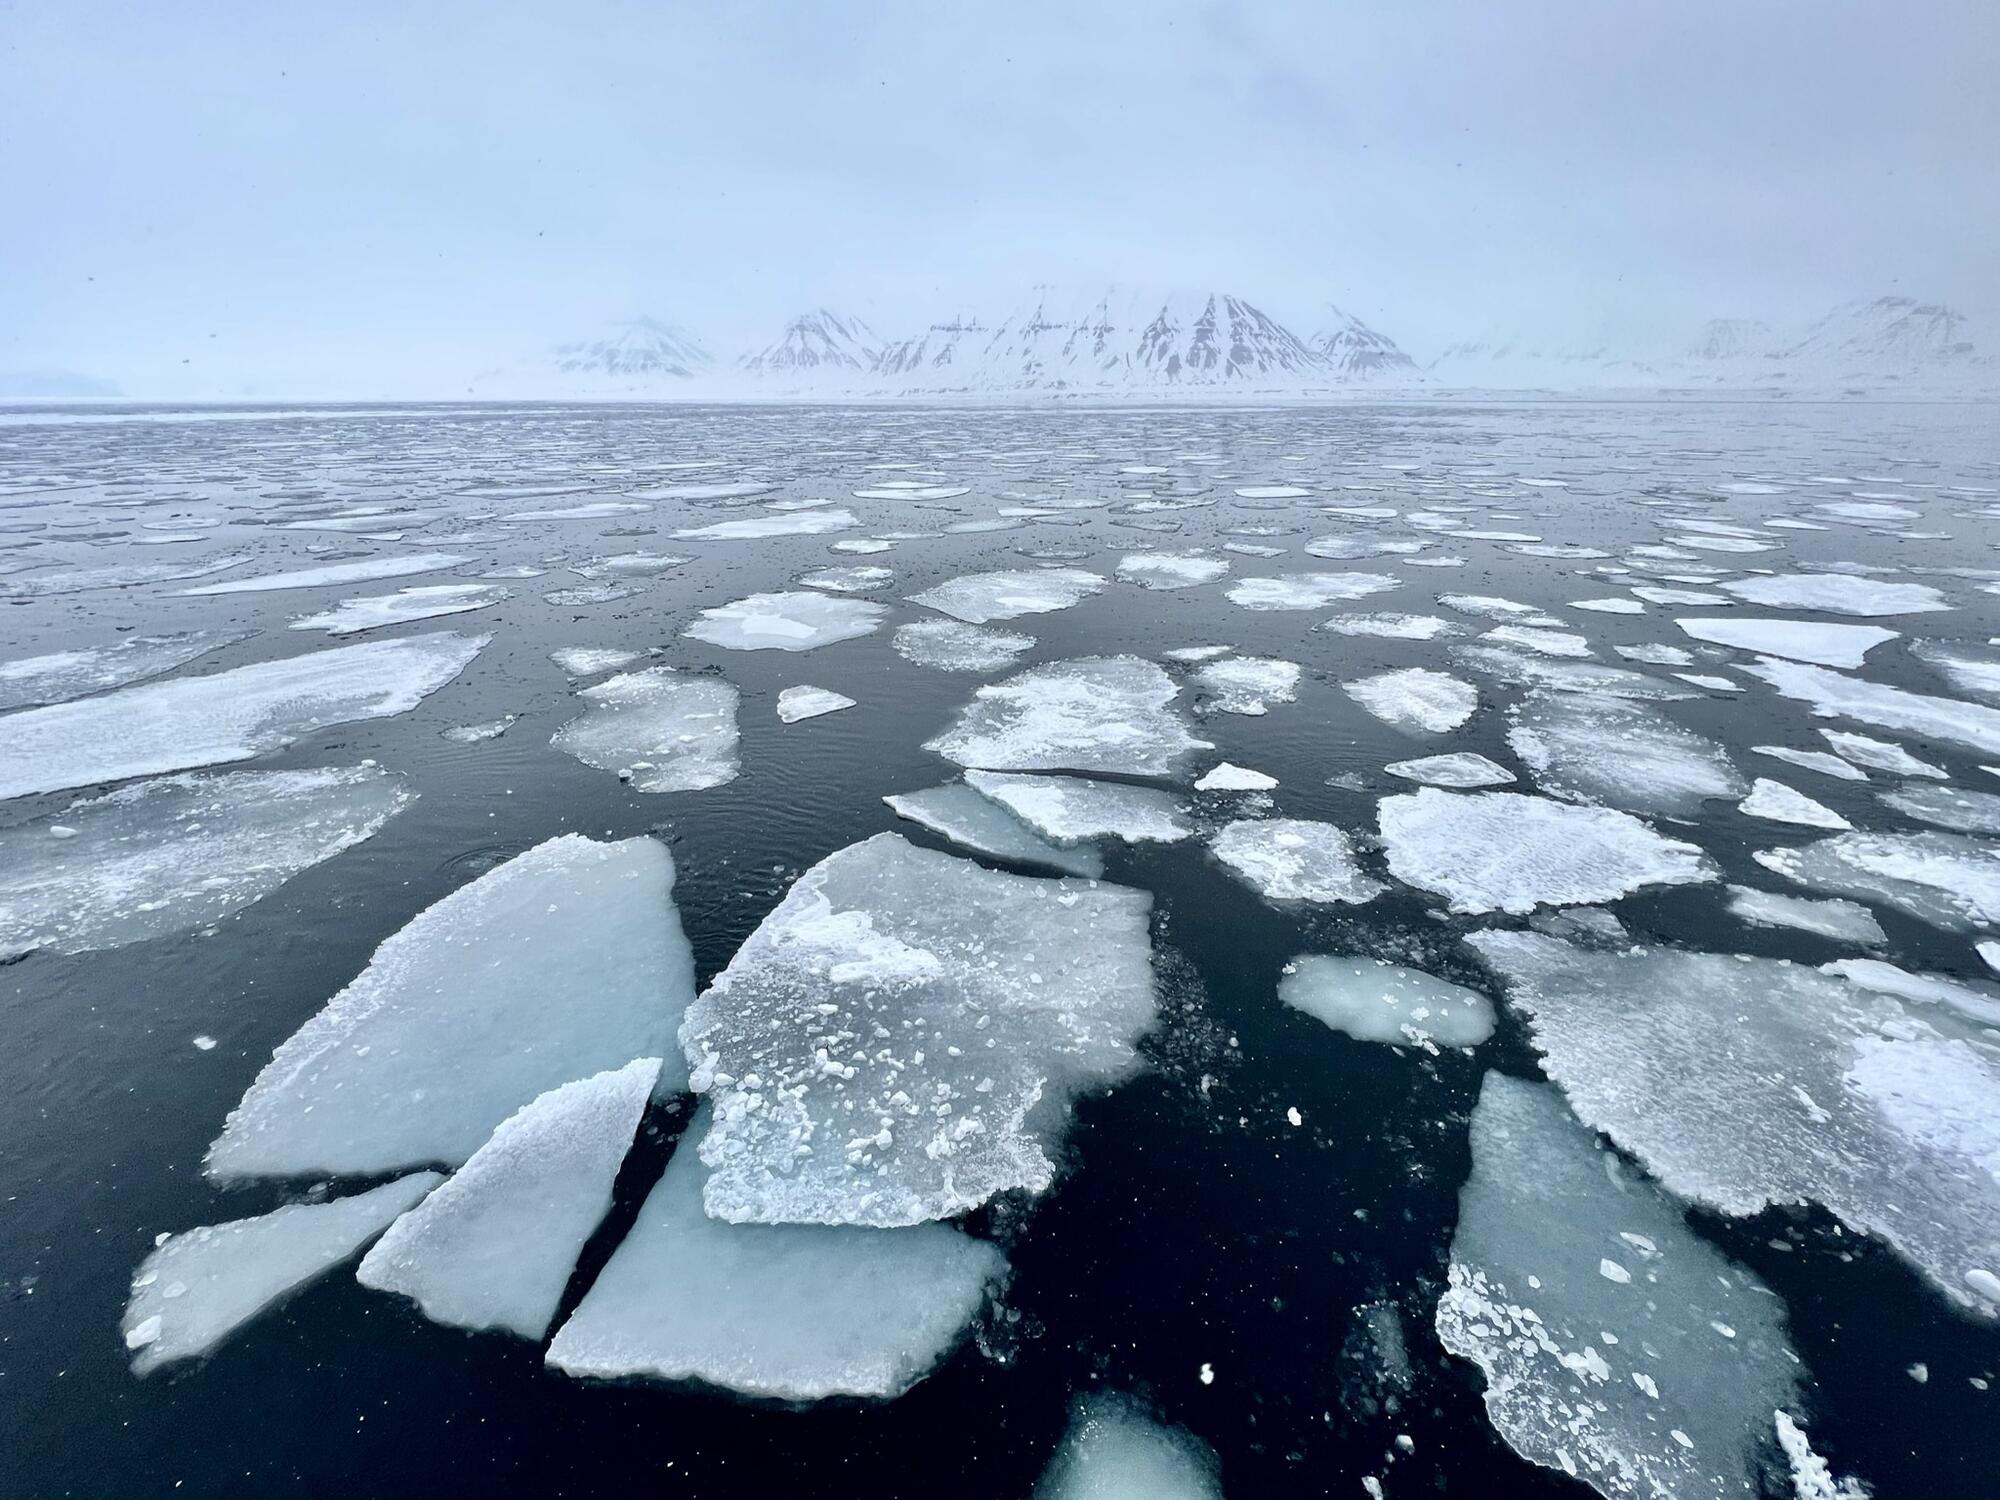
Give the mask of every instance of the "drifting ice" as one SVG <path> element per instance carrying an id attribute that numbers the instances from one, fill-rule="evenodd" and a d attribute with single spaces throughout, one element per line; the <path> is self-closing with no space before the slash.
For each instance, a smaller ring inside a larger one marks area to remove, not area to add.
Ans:
<path id="1" fill-rule="evenodd" d="M 1032 668 L 1000 682 L 980 687 L 953 727 L 923 747 L 965 766 L 999 770 L 1082 770 L 1169 777 L 1187 754 L 1210 746 L 1190 735 L 1181 716 L 1171 706 L 1179 691 L 1163 669 L 1138 657 L 1117 656 L 1084 658 Z"/>
<path id="2" fill-rule="evenodd" d="M 588 765 L 626 775 L 638 791 L 659 793 L 703 790 L 732 782 L 738 774 L 737 688 L 716 679 L 685 675 L 665 666 L 611 678 L 578 694 L 591 707 L 557 731 L 550 743 Z"/>

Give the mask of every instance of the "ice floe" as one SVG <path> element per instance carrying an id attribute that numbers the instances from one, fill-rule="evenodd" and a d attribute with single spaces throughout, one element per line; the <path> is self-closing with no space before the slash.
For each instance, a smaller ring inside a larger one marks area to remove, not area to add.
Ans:
<path id="1" fill-rule="evenodd" d="M 1887 937 L 1873 913 L 1857 903 L 1838 899 L 1814 900 L 1732 884 L 1728 889 L 1730 911 L 1741 919 L 1758 926 L 1790 928 L 1841 941 L 1867 945 L 1885 944 Z"/>
<path id="2" fill-rule="evenodd" d="M 794 591 L 758 594 L 701 611 L 696 622 L 685 631 L 686 636 L 729 649 L 804 651 L 873 633 L 887 616 L 887 607 L 873 602 L 829 595 L 822 591 Z"/>
<path id="3" fill-rule="evenodd" d="M 965 575 L 910 596 L 910 601 L 973 625 L 1066 609 L 1104 589 L 1107 580 L 1099 574 L 1071 567 L 1031 571 L 1003 571 Z"/>
<path id="4" fill-rule="evenodd" d="M 1197 791 L 1242 792 L 1265 792 L 1279 786 L 1278 779 L 1266 773 L 1224 761 L 1211 768 L 1195 781 L 1194 786 Z"/>
<path id="5" fill-rule="evenodd" d="M 1346 636 L 1425 641 L 1456 633 L 1459 629 L 1441 617 L 1397 612 L 1337 614 L 1321 624 L 1319 629 Z"/>
<path id="6" fill-rule="evenodd" d="M 1680 816 L 1693 815 L 1707 798 L 1742 798 L 1749 789 L 1722 746 L 1679 725 L 1648 704 L 1637 701 L 1541 691 L 1529 691 L 1511 710 L 1507 741 L 1543 789 L 1569 800 L 1597 803 L 1633 811 Z"/>
<path id="7" fill-rule="evenodd" d="M 1858 766 L 1902 776 L 1947 780 L 1948 772 L 1913 755 L 1900 745 L 1858 734 L 1821 728 L 1818 732 L 1841 758 Z"/>
<path id="8" fill-rule="evenodd" d="M 1479 696 L 1474 686 L 1450 675 L 1426 668 L 1405 668 L 1341 684 L 1345 693 L 1370 713 L 1392 727 L 1412 733 L 1446 733 L 1463 725 L 1479 708 Z"/>
<path id="9" fill-rule="evenodd" d="M 1496 1021 L 1493 1003 L 1478 992 L 1415 969 L 1364 956 L 1308 954 L 1288 962 L 1276 988 L 1280 1001 L 1357 1040 L 1415 1046 L 1474 1047 L 1490 1037 Z"/>
<path id="10" fill-rule="evenodd" d="M 1352 838 L 1335 824 L 1297 819 L 1242 819 L 1229 823 L 1212 838 L 1209 849 L 1228 870 L 1273 902 L 1298 901 L 1319 904 L 1364 904 L 1387 888 L 1360 871 Z"/>
<path id="11" fill-rule="evenodd" d="M 1294 702 L 1302 670 L 1298 664 L 1280 659 L 1260 657 L 1231 657 L 1206 663 L 1191 674 L 1191 682 L 1204 694 L 1203 706 L 1218 711 L 1249 716 L 1262 716 L 1271 704 Z"/>
<path id="12" fill-rule="evenodd" d="M 948 671 L 989 672 L 1012 666 L 1036 644 L 1033 637 L 947 620 L 927 620 L 899 626 L 893 634 L 891 644 L 896 653 L 919 666 Z"/>
<path id="13" fill-rule="evenodd" d="M 1939 673 L 1955 691 L 1992 701 L 2000 701 L 2000 656 L 1965 643 L 1919 640 L 1910 643 L 1910 653 Z M 0 678 L 4 678 L 5 669 L 0 667 Z"/>
<path id="14" fill-rule="evenodd" d="M 1846 831 L 1854 827 L 1845 817 L 1785 784 L 1769 778 L 1758 777 L 1753 781 L 1749 795 L 1740 803 L 1739 810 L 1750 816 L 1804 826 Z"/>
<path id="15" fill-rule="evenodd" d="M 1816 716 L 1851 719 L 1879 727 L 1923 735 L 1990 754 L 2000 754 L 2000 709 L 1920 694 L 1850 676 L 1826 668 L 1765 658 L 1742 669 L 1766 681 L 1780 695 L 1807 703 Z"/>
<path id="16" fill-rule="evenodd" d="M 852 511 L 841 507 L 819 507 L 774 515 L 754 515 L 673 531 L 672 536 L 678 540 L 728 541 L 824 535 L 855 527 L 859 522 Z"/>
<path id="17" fill-rule="evenodd" d="M 1116 1394 L 1093 1393 L 1076 1399 L 1065 1436 L 1034 1491 L 1035 1500 L 1222 1500 L 1220 1465 L 1213 1451 L 1186 1431 L 1161 1424 L 1130 1399 Z"/>
<path id="18" fill-rule="evenodd" d="M 1816 889 L 1883 900 L 1924 921 L 1949 931 L 2000 925 L 2000 845 L 1954 833 L 1930 832 L 1898 833 L 1853 832 L 1841 834 L 1803 846 L 1754 852 L 1757 863 L 1794 881 Z"/>
<path id="19" fill-rule="evenodd" d="M 715 678 L 684 674 L 666 666 L 616 676 L 577 694 L 589 707 L 558 730 L 550 743 L 588 765 L 616 772 L 640 791 L 661 793 L 703 790 L 732 782 L 739 772 L 737 711 L 740 694 L 733 685 Z"/>
<path id="20" fill-rule="evenodd" d="M 1960 790 L 1943 786 L 1906 786 L 1878 794 L 1882 803 L 1922 822 L 1958 832 L 2000 834 L 2000 797 L 1990 793 Z"/>
<path id="21" fill-rule="evenodd" d="M 1475 752 L 1455 752 L 1388 763 L 1384 768 L 1386 773 L 1427 785 L 1457 788 L 1477 788 L 1508 784 L 1517 779 L 1510 770 Z"/>
<path id="22" fill-rule="evenodd" d="M 1173 702 L 1179 690 L 1162 667 L 1134 656 L 1086 657 L 1034 667 L 999 682 L 981 686 L 949 730 L 927 742 L 924 748 L 964 766 L 996 770 L 1082 770 L 1162 777 L 1174 775 L 1186 755 L 1210 745 L 1193 737 Z"/>
<path id="23" fill-rule="evenodd" d="M 1948 610 L 1953 607 L 1933 586 L 1893 582 L 1845 573 L 1765 575 L 1724 582 L 1719 587 L 1739 599 L 1765 607 L 1803 609 L 1861 617 L 1875 617 Z"/>
<path id="24" fill-rule="evenodd" d="M 1674 622 L 1680 630 L 1695 640 L 1828 667 L 1859 668 L 1872 648 L 1898 637 L 1898 632 L 1879 627 L 1848 625 L 1823 622 L 1737 618 L 1680 617 Z"/>
<path id="25" fill-rule="evenodd" d="M 1226 560 L 1193 553 L 1139 553 L 1125 555 L 1117 565 L 1116 576 L 1121 580 L 1154 590 L 1174 590 L 1213 582 L 1227 575 L 1231 566 Z"/>
<path id="26" fill-rule="evenodd" d="M 397 554 L 239 579 L 180 591 L 183 595 L 201 597 L 343 585 L 413 575 L 461 565 L 472 560 L 464 555 L 445 553 Z"/>
<path id="27" fill-rule="evenodd" d="M 1305 573 L 1274 577 L 1244 578 L 1231 585 L 1225 593 L 1231 602 L 1254 611 L 1278 611 L 1322 608 L 1333 603 L 1357 600 L 1398 587 L 1401 581 L 1392 575 L 1361 572 Z"/>
<path id="28" fill-rule="evenodd" d="M 1194 833 L 1175 797 L 1159 790 L 1072 776 L 1014 774 L 967 770 L 963 780 L 982 795 L 998 803 L 1046 838 L 1057 844 L 1072 844 L 1100 837 L 1113 837 L 1129 842 L 1177 842 Z"/>
<path id="29" fill-rule="evenodd" d="M 621 669 L 640 659 L 642 652 L 616 648 L 570 647 L 549 651 L 549 658 L 567 674 L 573 677 L 584 677 Z"/>
<path id="30" fill-rule="evenodd" d="M 1068 875 L 1094 879 L 1103 875 L 1103 859 L 1093 848 L 1061 847 L 1038 836 L 999 802 L 962 783 L 953 783 L 918 792 L 885 796 L 883 801 L 898 815 L 972 851 L 1005 862 L 1044 867 Z"/>
<path id="31" fill-rule="evenodd" d="M 855 706 L 856 700 L 834 691 L 809 685 L 800 685 L 781 690 L 776 701 L 775 712 L 782 723 L 791 724 Z"/>
<path id="32" fill-rule="evenodd" d="M 291 630 L 320 630 L 332 635 L 347 635 L 425 619 L 443 617 L 492 607 L 511 597 L 507 589 L 491 584 L 448 584 L 407 587 L 393 594 L 347 599 L 334 608 L 290 621 Z"/>
<path id="33" fill-rule="evenodd" d="M 59 703 L 161 675 L 203 655 L 247 638 L 247 632 L 199 630 L 164 635 L 125 637 L 112 645 L 56 652 L 0 663 L 0 710 Z"/>

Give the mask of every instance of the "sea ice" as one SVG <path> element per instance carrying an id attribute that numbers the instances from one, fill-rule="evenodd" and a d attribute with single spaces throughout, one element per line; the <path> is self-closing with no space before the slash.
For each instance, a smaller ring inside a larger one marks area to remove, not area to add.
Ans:
<path id="1" fill-rule="evenodd" d="M 1193 553 L 1139 553 L 1125 555 L 1116 567 L 1116 576 L 1121 580 L 1154 590 L 1172 590 L 1214 582 L 1227 574 L 1230 566 L 1226 560 Z"/>
<path id="2" fill-rule="evenodd" d="M 1858 734 L 1821 728 L 1818 732 L 1841 758 L 1854 764 L 1896 775 L 1942 780 L 1949 779 L 1947 772 L 1911 754 L 1901 745 Z"/>
<path id="3" fill-rule="evenodd" d="M 1219 711 L 1248 716 L 1262 716 L 1270 704 L 1294 702 L 1302 669 L 1298 664 L 1275 658 L 1253 657 L 1231 657 L 1201 665 L 1189 679 L 1205 694 L 1204 706 Z"/>
<path id="4" fill-rule="evenodd" d="M 544 1091 L 504 1121 L 446 1182 L 390 1226 L 358 1266 L 357 1279 L 366 1287 L 410 1296 L 434 1322 L 473 1329 L 498 1329 L 538 1341 L 546 1335 L 581 1250 L 611 1206 L 613 1183 L 660 1073 L 661 1060 L 654 1056 Z"/>
<path id="5" fill-rule="evenodd" d="M 164 635 L 127 637 L 107 646 L 62 651 L 0 663 L 0 710 L 59 703 L 161 675 L 203 655 L 247 638 L 248 632 L 199 630 Z"/>
<path id="6" fill-rule="evenodd" d="M 1427 785 L 1458 788 L 1475 788 L 1508 784 L 1516 779 L 1513 773 L 1484 756 L 1473 752 L 1455 752 L 1389 763 L 1384 768 L 1386 773 Z"/>
<path id="7" fill-rule="evenodd" d="M 1195 781 L 1194 788 L 1199 791 L 1242 792 L 1262 792 L 1271 790 L 1279 785 L 1278 779 L 1266 773 L 1224 761 L 1212 768 Z"/>
<path id="8" fill-rule="evenodd" d="M 1415 969 L 1364 956 L 1309 954 L 1288 963 L 1276 988 L 1280 1001 L 1357 1040 L 1417 1046 L 1474 1047 L 1488 1039 L 1495 1025 L 1495 1008 L 1483 994 Z"/>
<path id="9" fill-rule="evenodd" d="M 824 535 L 854 527 L 859 523 L 852 510 L 837 507 L 819 507 L 775 515 L 756 515 L 673 531 L 674 539 L 724 541 Z"/>
<path id="10" fill-rule="evenodd" d="M 963 778 L 969 786 L 1004 807 L 1054 844 L 1068 845 L 1100 837 L 1115 837 L 1128 842 L 1178 842 L 1194 833 L 1175 798 L 1159 790 L 1072 776 L 1026 775 L 967 770 Z"/>
<path id="11" fill-rule="evenodd" d="M 664 666 L 613 677 L 578 694 L 589 706 L 582 715 L 559 728 L 550 743 L 588 765 L 618 773 L 640 791 L 661 793 L 704 790 L 734 781 L 738 773 L 737 688 L 715 678 L 682 674 Z"/>
<path id="12" fill-rule="evenodd" d="M 1991 701 L 2000 701 L 2000 657 L 1966 643 L 1929 640 L 1911 641 L 1910 652 L 1940 674 L 1955 691 Z"/>
<path id="13" fill-rule="evenodd" d="M 1853 826 L 1846 818 L 1815 800 L 1776 780 L 1760 777 L 1754 780 L 1749 794 L 1738 809 L 1745 814 L 1769 820 L 1825 829 L 1850 830 Z"/>
<path id="14" fill-rule="evenodd" d="M 1832 573 L 1757 576 L 1721 583 L 1720 588 L 1744 601 L 1772 608 L 1806 609 L 1851 616 L 1870 617 L 1948 610 L 1952 607 L 1936 589 L 1926 585 L 1887 582 L 1877 578 Z"/>
<path id="15" fill-rule="evenodd" d="M 1337 614 L 1321 624 L 1319 629 L 1347 636 L 1426 641 L 1458 632 L 1459 628 L 1436 616 L 1394 612 Z"/>
<path id="16" fill-rule="evenodd" d="M 1803 846 L 1759 851 L 1752 855 L 1759 864 L 1787 878 L 1816 889 L 1883 900 L 1924 921 L 1951 932 L 2000 925 L 2000 845 L 1958 834 L 1934 832 L 1900 833 L 1844 833 Z"/>
<path id="17" fill-rule="evenodd" d="M 1720 745 L 1687 729 L 1643 702 L 1534 690 L 1524 695 L 1511 710 L 1507 742 L 1545 790 L 1566 799 L 1672 816 L 1692 816 L 1710 798 L 1741 798 L 1749 789 Z"/>
<path id="18" fill-rule="evenodd" d="M 405 713 L 464 669 L 490 639 L 446 632 L 338 647 L 211 674 L 128 687 L 106 695 L 0 716 L 0 799 L 250 759 L 285 747 L 300 737 L 331 725 Z"/>
<path id="19" fill-rule="evenodd" d="M 1523 915 L 1537 906 L 1614 900 L 1648 885 L 1694 883 L 1715 878 L 1699 847 L 1663 837 L 1639 819 L 1613 809 L 1574 806 L 1535 796 L 1506 792 L 1450 793 L 1429 787 L 1381 799 L 1377 815 L 1391 873 L 1406 883 L 1448 897 L 1454 912 L 1476 914 L 1499 911 Z"/>
<path id="20" fill-rule="evenodd" d="M 138 564 L 117 564 L 100 567 L 37 573 L 0 580 L 0 598 L 39 598 L 105 589 L 133 587 L 149 583 L 184 580 L 208 576 L 248 562 L 248 554 L 232 554 L 192 563 Z"/>
<path id="21" fill-rule="evenodd" d="M 1872 912 L 1857 903 L 1838 899 L 1817 900 L 1780 894 L 1733 884 L 1728 889 L 1730 911 L 1743 920 L 1758 926 L 1791 928 L 1835 940 L 1865 945 L 1882 945 L 1888 939 Z"/>
<path id="22" fill-rule="evenodd" d="M 1917 734 L 1992 754 L 2000 754 L 2000 709 L 1924 695 L 1849 676 L 1826 668 L 1765 658 L 1742 669 L 1768 682 L 1781 695 L 1808 703 L 1816 716 L 1849 718 L 1875 726 Z"/>
<path id="23" fill-rule="evenodd" d="M 1779 759 L 1791 764 L 1847 781 L 1864 781 L 1868 779 L 1865 772 L 1839 757 L 1824 751 L 1799 750 L 1789 747 L 1773 745 L 1758 745 L 1751 747 L 1753 752 Z"/>
<path id="24" fill-rule="evenodd" d="M 796 581 L 799 585 L 844 593 L 871 592 L 888 586 L 894 579 L 894 570 L 888 567 L 869 565 L 826 566 L 799 576 Z"/>
<path id="25" fill-rule="evenodd" d="M 1696 693 L 1637 671 L 1598 664 L 1546 658 L 1494 646 L 1467 643 L 1454 648 L 1452 655 L 1461 665 L 1510 684 L 1595 697 L 1628 699 L 1635 701 L 1679 701 L 1696 698 Z"/>
<path id="26" fill-rule="evenodd" d="M 1226 593 L 1230 601 L 1246 609 L 1261 611 L 1317 609 L 1338 602 L 1353 601 L 1399 587 L 1401 581 L 1392 575 L 1358 572 L 1306 573 L 1274 577 L 1244 578 L 1230 586 Z"/>
<path id="27" fill-rule="evenodd" d="M 1034 667 L 996 683 L 981 686 L 950 729 L 928 741 L 923 748 L 965 766 L 998 770 L 1080 770 L 1162 777 L 1174 775 L 1185 755 L 1211 746 L 1193 737 L 1173 703 L 1179 690 L 1162 667 L 1134 656 L 1085 657 Z"/>
<path id="28" fill-rule="evenodd" d="M 616 648 L 570 647 L 548 652 L 550 660 L 571 677 L 585 677 L 621 669 L 640 659 L 642 652 Z"/>
<path id="29" fill-rule="evenodd" d="M 1161 1425 L 1128 1397 L 1094 1392 L 1076 1399 L 1063 1441 L 1034 1490 L 1034 1500 L 1222 1500 L 1218 1460 L 1210 1448 L 1182 1429 Z"/>
<path id="30" fill-rule="evenodd" d="M 729 649 L 803 651 L 873 633 L 887 615 L 887 607 L 871 602 L 829 595 L 822 591 L 796 591 L 754 595 L 700 612 L 699 619 L 684 632 L 687 636 Z"/>
<path id="31" fill-rule="evenodd" d="M 1812 621 L 1724 618 L 1682 617 L 1675 621 L 1678 628 L 1695 640 L 1828 667 L 1847 668 L 1861 667 L 1869 650 L 1898 636 L 1898 632 L 1879 627 L 1849 625 Z"/>
<path id="32" fill-rule="evenodd" d="M 1101 575 L 1073 567 L 1030 571 L 1003 571 L 965 575 L 910 596 L 910 601 L 973 625 L 1062 610 L 1073 606 L 1103 589 L 1108 581 Z"/>
<path id="33" fill-rule="evenodd" d="M 1587 658 L 1593 654 L 1587 638 L 1577 633 L 1527 625 L 1503 624 L 1483 632 L 1480 639 L 1532 651 L 1545 656 L 1576 659 Z"/>
<path id="34" fill-rule="evenodd" d="M 462 1163 L 515 1111 L 549 1088 L 648 1056 L 665 1056 L 660 1091 L 684 1088 L 686 1075 L 672 1041 L 693 987 L 692 957 L 672 901 L 674 865 L 664 846 L 645 836 L 607 844 L 565 834 L 518 855 L 426 909 L 380 946 L 366 969 L 275 1051 L 209 1150 L 207 1169 L 212 1177 L 386 1172 L 418 1163 Z"/>
<path id="35" fill-rule="evenodd" d="M 518 720 L 518 715 L 508 714 L 499 719 L 464 725 L 450 726 L 440 731 L 440 737 L 452 743 L 463 744 L 479 743 L 499 738 Z"/>
<path id="36" fill-rule="evenodd" d="M 1067 875 L 1095 879 L 1103 874 L 1103 859 L 1093 848 L 1060 847 L 1041 838 L 998 802 L 962 783 L 953 783 L 914 793 L 889 795 L 882 799 L 896 814 L 974 852 L 1000 861 L 1045 867 Z"/>
<path id="37" fill-rule="evenodd" d="M 927 620 L 899 626 L 892 636 L 891 646 L 901 656 L 919 666 L 948 671 L 988 672 L 1009 667 L 1036 644 L 1033 637 L 947 620 Z"/>
<path id="38" fill-rule="evenodd" d="M 1296 819 L 1241 819 L 1228 824 L 1211 839 L 1210 849 L 1224 866 L 1267 899 L 1275 902 L 1300 901 L 1318 904 L 1364 904 L 1387 888 L 1360 872 L 1351 836 L 1334 824 Z"/>
<path id="39" fill-rule="evenodd" d="M 491 584 L 449 584 L 407 587 L 393 594 L 347 599 L 332 609 L 294 619 L 288 627 L 295 630 L 320 629 L 331 635 L 347 635 L 425 619 L 449 616 L 491 607 L 511 597 L 507 589 Z"/>
<path id="40" fill-rule="evenodd" d="M 1476 689 L 1460 679 L 1427 668 L 1406 668 L 1343 683 L 1343 690 L 1356 702 L 1387 725 L 1411 733 L 1446 733 L 1463 725 L 1477 710 L 1480 701 Z"/>
<path id="41" fill-rule="evenodd" d="M 791 724 L 855 706 L 856 700 L 831 690 L 808 685 L 800 685 L 781 690 L 776 701 L 776 713 L 782 723 Z"/>
<path id="42" fill-rule="evenodd" d="M 283 1297 L 342 1263 L 442 1180 L 436 1172 L 418 1172 L 352 1197 L 289 1205 L 261 1216 L 191 1230 L 166 1238 L 137 1269 L 123 1321 L 124 1340 L 137 1374 L 144 1375 L 161 1365 L 203 1354 Z"/>
<path id="43" fill-rule="evenodd" d="M 1886 805 L 1928 824 L 1964 833 L 2000 833 L 2000 795 L 1938 786 L 1910 786 L 1880 793 L 1879 800 Z"/>
<path id="44" fill-rule="evenodd" d="M 709 1214 L 733 1222 L 905 1225 L 954 1216 L 1008 1189 L 1045 1190 L 1056 1171 L 1048 1151 L 1064 1127 L 1074 1095 L 1115 1083 L 1139 1065 L 1134 1044 L 1156 1015 L 1148 933 L 1150 896 L 1116 886 L 1004 874 L 882 834 L 834 853 L 805 873 L 687 1012 L 681 1033 L 697 1091 L 710 1094 L 716 1113 L 699 1151 L 711 1170 L 703 1194 Z"/>
<path id="45" fill-rule="evenodd" d="M 390 554 L 351 562 L 239 579 L 180 591 L 183 595 L 201 597 L 333 586 L 395 578 L 458 566 L 471 560 L 467 556 L 445 553 Z"/>

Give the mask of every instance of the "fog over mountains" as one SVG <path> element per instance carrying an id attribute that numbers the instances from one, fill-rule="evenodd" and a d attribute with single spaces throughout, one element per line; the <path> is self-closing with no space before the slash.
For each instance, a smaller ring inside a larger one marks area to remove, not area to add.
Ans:
<path id="1" fill-rule="evenodd" d="M 1329 301 L 1291 325 L 1231 291 L 1147 293 L 1114 288 L 1086 295 L 1040 287 L 1007 306 L 955 309 L 914 330 L 880 331 L 861 318 L 822 306 L 796 315 L 759 348 L 719 347 L 685 325 L 644 316 L 473 381 L 474 395 L 564 397 L 906 397 L 1134 399 L 1330 395 L 1398 391 L 1735 391 L 1826 396 L 1987 394 L 2000 385 L 1993 360 L 1975 345 L 1965 318 L 1948 307 L 1893 296 L 1842 304 L 1805 327 L 1786 327 L 1744 318 L 1713 318 L 1669 348 L 1573 347 L 1522 335 L 1455 342 L 1440 350 L 1412 350 Z"/>

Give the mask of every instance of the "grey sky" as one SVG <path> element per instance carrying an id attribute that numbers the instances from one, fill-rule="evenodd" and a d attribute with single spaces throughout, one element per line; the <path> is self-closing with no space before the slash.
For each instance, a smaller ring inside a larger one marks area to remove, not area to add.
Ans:
<path id="1" fill-rule="evenodd" d="M 1891 291 L 1955 302 L 2000 344 L 2000 6 L 1836 3 L 1098 4 L 837 3 L 280 5 L 51 2 L 0 7 L 0 369 L 56 366 L 101 373 L 137 391 L 274 386 L 415 390 L 640 310 L 685 323 L 725 347 L 770 336 L 799 307 L 861 307 L 888 333 L 1037 282 L 1123 281 L 1234 289 L 1301 325 L 1327 297 L 1351 307 L 1424 358 L 1452 338 L 1544 328 L 1567 340 L 1675 328 L 1711 315 L 1804 316 L 1851 296 Z"/>

